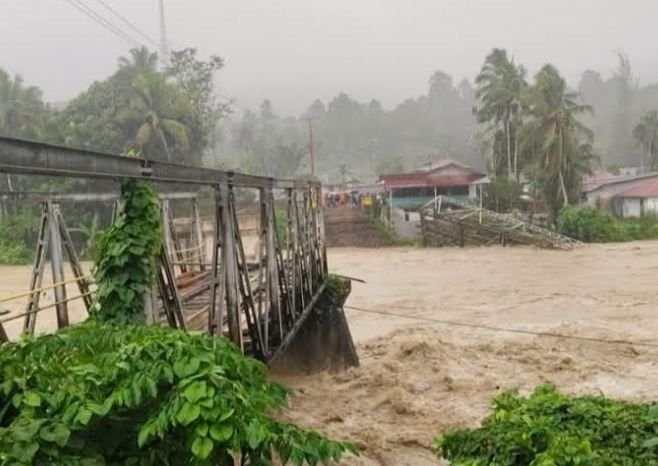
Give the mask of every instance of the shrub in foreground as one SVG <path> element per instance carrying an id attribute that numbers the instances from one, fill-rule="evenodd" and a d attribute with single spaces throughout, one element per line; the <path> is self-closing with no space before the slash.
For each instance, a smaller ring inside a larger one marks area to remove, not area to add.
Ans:
<path id="1" fill-rule="evenodd" d="M 113 325 L 90 322 L 58 333 L 3 346 L 0 357 L 0 465 L 234 465 L 268 465 L 275 458 L 296 464 L 316 464 L 320 461 L 338 460 L 345 452 L 354 450 L 351 445 L 331 441 L 316 433 L 276 420 L 270 414 L 285 403 L 288 393 L 284 387 L 267 381 L 266 366 L 243 355 L 229 341 L 166 328 L 137 325 Z"/>
<path id="2" fill-rule="evenodd" d="M 455 466 L 658 466 L 658 452 L 656 438 L 658 434 L 658 418 L 653 407 L 647 404 L 635 404 L 610 400 L 602 396 L 568 397 L 557 392 L 552 386 L 539 387 L 531 396 L 524 398 L 508 393 L 495 398 L 493 405 L 494 412 L 483 422 L 482 428 L 450 432 L 436 440 L 437 452 Z"/>

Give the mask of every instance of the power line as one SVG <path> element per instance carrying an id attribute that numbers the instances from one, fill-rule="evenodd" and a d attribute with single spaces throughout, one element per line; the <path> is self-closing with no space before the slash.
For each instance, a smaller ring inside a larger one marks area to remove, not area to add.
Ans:
<path id="1" fill-rule="evenodd" d="M 141 31 L 135 24 L 130 21 L 124 16 L 118 12 L 111 6 L 103 0 L 96 0 L 97 4 L 98 3 L 110 12 L 140 36 L 155 47 L 159 47 L 158 46 L 157 42 Z"/>
<path id="2" fill-rule="evenodd" d="M 82 2 L 82 0 L 64 0 L 66 1 L 75 8 L 116 36 L 134 46 L 139 47 L 140 43 L 127 33 L 100 15 L 90 7 Z"/>
<path id="3" fill-rule="evenodd" d="M 544 332 L 527 330 L 514 328 L 498 327 L 484 324 L 470 323 L 438 319 L 428 317 L 414 316 L 351 306 L 343 306 L 347 309 L 365 313 L 369 313 L 392 317 L 403 318 L 423 322 L 444 325 L 479 329 L 488 331 L 519 334 L 568 340 L 572 340 L 613 345 L 628 345 L 651 348 L 658 348 L 658 343 L 652 343 L 636 342 L 625 340 L 610 340 L 591 337 L 572 335 L 567 335 L 550 332 Z M 407 308 L 407 310 L 416 310 Z"/>

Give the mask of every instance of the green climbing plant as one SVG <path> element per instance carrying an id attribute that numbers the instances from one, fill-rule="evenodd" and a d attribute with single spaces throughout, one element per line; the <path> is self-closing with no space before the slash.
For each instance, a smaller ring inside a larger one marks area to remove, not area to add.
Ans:
<path id="1" fill-rule="evenodd" d="M 122 182 L 121 193 L 121 208 L 117 219 L 102 237 L 99 244 L 95 275 L 98 289 L 92 311 L 95 318 L 101 321 L 124 322 L 143 322 L 145 318 L 144 309 L 144 296 L 150 289 L 155 274 L 156 256 L 161 246 L 161 234 L 158 196 L 147 182 L 132 180 Z"/>

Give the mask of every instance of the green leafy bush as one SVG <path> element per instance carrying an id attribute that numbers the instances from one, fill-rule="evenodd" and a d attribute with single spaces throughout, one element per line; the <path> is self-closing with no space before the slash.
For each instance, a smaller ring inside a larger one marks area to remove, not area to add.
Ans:
<path id="1" fill-rule="evenodd" d="M 601 396 L 569 397 L 558 393 L 554 387 L 544 386 L 539 388 L 530 396 L 525 398 L 509 393 L 501 395 L 494 400 L 494 411 L 483 423 L 482 428 L 452 432 L 436 439 L 437 452 L 455 466 L 658 466 L 658 450 L 653 440 L 658 434 L 658 420 L 651 405 L 614 401 Z"/>
<path id="2" fill-rule="evenodd" d="M 0 264 L 15 264 L 17 265 L 29 263 L 33 257 L 33 250 L 27 245 L 33 245 L 37 234 L 35 225 L 39 224 L 37 213 L 31 209 L 22 209 L 3 216 L 0 222 Z"/>
<path id="3" fill-rule="evenodd" d="M 658 226 L 656 218 L 648 215 L 636 220 L 620 220 L 605 212 L 591 207 L 577 207 L 570 206 L 562 208 L 558 217 L 558 231 L 567 236 L 586 242 L 618 242 L 658 238 Z"/>
<path id="4" fill-rule="evenodd" d="M 0 264 L 19 265 L 29 263 L 31 259 L 31 251 L 23 244 L 19 242 L 5 239 L 0 237 Z"/>
<path id="5" fill-rule="evenodd" d="M 214 465 L 269 465 L 276 455 L 284 462 L 315 464 L 319 461 L 337 460 L 347 451 L 354 451 L 351 445 L 329 441 L 320 435 L 277 420 L 269 415 L 285 403 L 288 393 L 283 387 L 268 381 L 266 367 L 258 361 L 244 356 L 229 341 L 167 328 L 138 325 L 116 325 L 90 322 L 50 335 L 3 346 L 0 356 L 0 463 L 4 465 Z"/>
<path id="6" fill-rule="evenodd" d="M 103 321 L 124 322 L 143 322 L 145 318 L 144 311 L 144 296 L 150 289 L 156 269 L 156 256 L 161 246 L 160 213 L 157 195 L 146 182 L 130 180 L 122 183 L 122 209 L 117 219 L 100 240 L 95 275 L 98 286 L 92 311 L 96 318 Z"/>
<path id="7" fill-rule="evenodd" d="M 558 218 L 558 229 L 561 234 L 586 242 L 605 242 L 616 241 L 621 235 L 617 220 L 609 214 L 600 210 L 588 207 L 579 208 L 577 207 L 568 206 L 561 209 Z"/>

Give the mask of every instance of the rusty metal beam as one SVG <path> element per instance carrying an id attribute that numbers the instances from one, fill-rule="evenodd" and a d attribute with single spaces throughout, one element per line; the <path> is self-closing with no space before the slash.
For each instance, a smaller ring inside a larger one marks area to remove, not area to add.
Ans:
<path id="1" fill-rule="evenodd" d="M 284 180 L 191 166 L 141 158 L 133 158 L 87 150 L 76 149 L 17 139 L 0 137 L 0 172 L 16 174 L 25 174 L 102 179 L 119 179 L 123 178 L 142 179 L 151 181 L 203 185 L 213 185 L 229 183 L 234 186 L 259 188 L 261 187 L 283 189 L 289 188 L 306 189 L 320 184 L 314 182 L 298 180 Z"/>
<path id="2" fill-rule="evenodd" d="M 49 201 L 56 202 L 108 202 L 120 199 L 120 193 L 118 192 L 98 193 L 59 193 L 37 192 L 0 192 L 0 201 L 24 201 L 45 202 Z M 193 192 L 166 192 L 157 194 L 160 200 L 194 200 L 198 198 L 200 194 Z"/>

